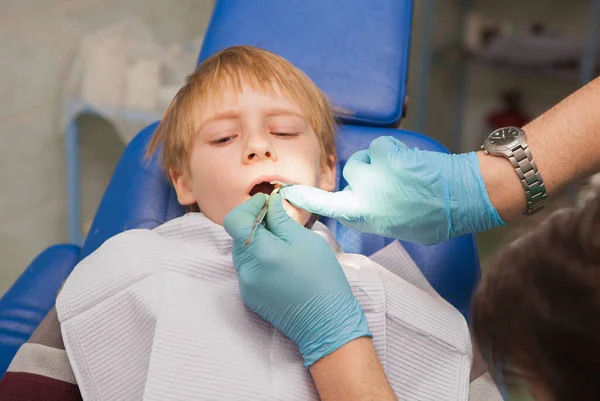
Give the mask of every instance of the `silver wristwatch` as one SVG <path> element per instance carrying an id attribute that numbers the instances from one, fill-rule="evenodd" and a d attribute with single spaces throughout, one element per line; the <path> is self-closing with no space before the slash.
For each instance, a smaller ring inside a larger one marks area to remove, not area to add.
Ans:
<path id="1" fill-rule="evenodd" d="M 488 137 L 481 148 L 487 154 L 495 156 L 499 156 L 507 158 L 511 162 L 517 173 L 525 190 L 527 201 L 527 209 L 526 214 L 530 214 L 544 206 L 547 197 L 545 185 L 530 151 L 527 144 L 525 133 L 522 129 L 515 127 L 505 127 L 493 131 Z"/>

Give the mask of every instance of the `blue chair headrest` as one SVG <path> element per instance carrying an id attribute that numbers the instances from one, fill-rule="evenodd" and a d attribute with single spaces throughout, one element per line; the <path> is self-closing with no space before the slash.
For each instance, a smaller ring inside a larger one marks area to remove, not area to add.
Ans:
<path id="1" fill-rule="evenodd" d="M 335 105 L 352 113 L 343 119 L 348 123 L 383 126 L 394 126 L 402 117 L 407 84 L 412 8 L 412 0 L 297 0 L 219 0 L 216 5 L 198 61 L 202 61 L 222 49 L 235 45 L 251 45 L 266 49 L 282 56 L 305 72 L 329 97 Z"/>

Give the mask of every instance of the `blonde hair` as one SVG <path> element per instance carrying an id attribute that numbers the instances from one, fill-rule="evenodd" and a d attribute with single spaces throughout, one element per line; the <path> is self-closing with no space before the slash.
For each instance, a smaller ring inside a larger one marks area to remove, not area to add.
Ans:
<path id="1" fill-rule="evenodd" d="M 215 54 L 201 63 L 178 92 L 166 111 L 156 131 L 148 144 L 146 156 L 150 157 L 161 147 L 160 161 L 164 172 L 169 176 L 173 171 L 180 174 L 188 172 L 191 150 L 197 128 L 194 124 L 202 113 L 203 105 L 221 103 L 224 91 L 233 88 L 241 93 L 243 84 L 255 90 L 274 95 L 277 88 L 299 106 L 307 121 L 318 137 L 322 160 L 326 163 L 336 159 L 335 136 L 336 124 L 332 107 L 327 98 L 311 79 L 285 59 L 266 50 L 250 46 L 232 46 Z"/>

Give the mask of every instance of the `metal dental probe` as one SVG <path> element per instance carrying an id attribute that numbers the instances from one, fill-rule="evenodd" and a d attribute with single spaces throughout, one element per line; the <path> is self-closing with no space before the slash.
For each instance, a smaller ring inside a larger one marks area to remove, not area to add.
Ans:
<path id="1" fill-rule="evenodd" d="M 244 246 L 248 246 L 251 242 L 258 225 L 262 223 L 266 215 L 268 207 L 268 200 L 261 210 L 254 223 L 250 234 L 248 238 L 244 244 Z M 276 194 L 285 184 L 278 182 L 272 182 L 274 189 L 269 196 Z"/>

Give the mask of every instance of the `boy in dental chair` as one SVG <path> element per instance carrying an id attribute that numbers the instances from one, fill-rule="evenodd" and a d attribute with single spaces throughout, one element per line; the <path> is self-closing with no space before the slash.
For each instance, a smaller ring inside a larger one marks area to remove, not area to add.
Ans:
<path id="1" fill-rule="evenodd" d="M 297 345 L 242 305 L 231 253 L 232 241 L 221 225 L 227 213 L 257 192 L 271 193 L 274 181 L 315 186 L 325 190 L 334 190 L 336 173 L 335 127 L 333 110 L 326 97 L 307 76 L 278 55 L 253 47 L 237 46 L 223 50 L 202 63 L 172 101 L 150 143 L 147 154 L 159 153 L 162 166 L 175 188 L 179 200 L 190 212 L 153 230 L 129 230 L 110 239 L 76 267 L 61 289 L 56 305 L 30 339 L 18 352 L 0 385 L 0 399 L 121 400 L 156 399 L 283 400 L 314 400 L 319 398 Z M 370 258 L 343 253 L 326 227 L 309 214 L 284 202 L 285 211 L 302 225 L 322 236 L 332 247 L 368 320 L 369 331 L 355 336 L 370 336 L 394 391 L 401 400 L 475 400 L 468 384 L 486 376 L 485 365 L 473 355 L 468 328 L 462 315 L 435 293 L 397 241 Z"/>

